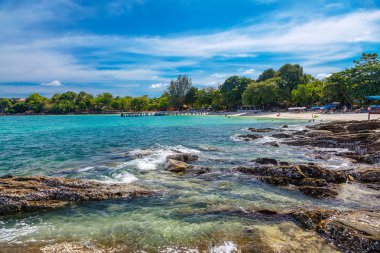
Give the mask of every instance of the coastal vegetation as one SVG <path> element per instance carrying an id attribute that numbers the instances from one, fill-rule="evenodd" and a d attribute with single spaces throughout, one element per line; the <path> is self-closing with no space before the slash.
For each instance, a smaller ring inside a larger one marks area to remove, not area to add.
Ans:
<path id="1" fill-rule="evenodd" d="M 369 54 L 363 53 L 359 60 L 354 61 L 354 66 L 339 72 L 333 73 L 320 80 L 304 72 L 303 67 L 298 64 L 285 64 L 276 71 L 272 67 L 266 70 L 255 80 L 247 77 L 233 76 L 228 78 L 218 87 L 211 87 L 199 88 L 193 87 L 191 78 L 185 75 L 171 81 L 166 91 L 159 97 L 151 98 L 146 95 L 137 97 L 125 96 L 127 97 L 114 96 L 109 93 L 103 93 L 96 96 L 82 91 L 78 93 L 70 91 L 60 94 L 54 94 L 50 99 L 36 93 L 32 94 L 25 99 L 15 98 L 0 98 L 0 112 L 9 114 L 20 113 L 46 113 L 57 114 L 125 111 L 142 111 L 198 109 L 223 110 L 235 110 L 238 106 L 245 105 L 254 106 L 259 109 L 270 109 L 285 108 L 291 106 L 305 106 L 320 105 L 334 101 L 352 108 L 366 106 L 365 95 L 380 95 L 380 62 L 377 53 Z"/>

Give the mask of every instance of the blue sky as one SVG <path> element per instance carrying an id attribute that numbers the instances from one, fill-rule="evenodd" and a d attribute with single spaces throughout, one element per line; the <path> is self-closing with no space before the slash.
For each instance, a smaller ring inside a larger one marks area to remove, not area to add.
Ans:
<path id="1" fill-rule="evenodd" d="M 320 0 L 306 1 L 286 0 L 111 0 L 107 1 L 83 0 L 0 0 L 0 97 L 24 97 L 33 92 L 38 92 L 47 96 L 69 90 L 78 91 L 82 90 L 96 94 L 107 91 L 117 95 L 144 95 L 159 96 L 170 81 L 180 74 L 188 74 L 196 87 L 216 86 L 233 74 L 255 78 L 268 67 L 278 68 L 285 63 L 300 63 L 305 71 L 319 78 L 351 66 L 353 60 L 358 58 L 362 52 L 380 52 L 380 0 L 370 0 L 350 1 L 346 0 L 328 1 Z"/>

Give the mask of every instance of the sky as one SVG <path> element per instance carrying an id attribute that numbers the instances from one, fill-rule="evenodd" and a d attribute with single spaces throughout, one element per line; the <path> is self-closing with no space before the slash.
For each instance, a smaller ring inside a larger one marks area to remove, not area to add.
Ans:
<path id="1" fill-rule="evenodd" d="M 217 86 L 230 76 L 235 75 L 256 78 L 264 70 L 271 67 L 275 69 L 286 63 L 301 63 L 305 72 L 321 79 L 332 73 L 352 66 L 352 61 L 359 58 L 362 53 L 380 52 L 380 0 L 315 0 L 311 1 L 297 0 L 107 0 L 0 0 L 0 97 L 25 97 L 34 92 L 47 96 L 68 91 L 84 91 L 96 94 L 107 92 L 121 96 L 159 96 L 166 88 L 170 80 L 185 74 L 190 75 L 195 87 Z"/>

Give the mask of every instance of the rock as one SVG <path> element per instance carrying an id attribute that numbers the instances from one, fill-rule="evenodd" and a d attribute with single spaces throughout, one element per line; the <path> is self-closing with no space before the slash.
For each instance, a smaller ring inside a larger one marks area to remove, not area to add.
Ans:
<path id="1" fill-rule="evenodd" d="M 372 120 L 370 121 L 361 121 L 351 122 L 351 123 L 347 125 L 346 130 L 350 132 L 355 132 L 365 130 L 373 130 L 380 129 L 380 121 L 378 120 Z"/>
<path id="2" fill-rule="evenodd" d="M 122 198 L 149 196 L 155 193 L 142 187 L 125 184 L 109 184 L 77 179 L 71 179 L 37 176 L 31 176 L 29 177 L 13 177 L 0 179 L 0 215 L 22 212 L 37 211 L 54 208 L 62 207 L 71 202 L 91 201 Z"/>
<path id="3" fill-rule="evenodd" d="M 328 183 L 323 179 L 308 178 L 300 179 L 293 179 L 285 177 L 273 177 L 269 176 L 267 177 L 259 177 L 260 180 L 269 184 L 280 186 L 294 185 L 297 186 L 306 186 L 323 187 L 328 185 Z"/>
<path id="4" fill-rule="evenodd" d="M 358 181 L 366 183 L 380 182 L 380 169 L 369 169 L 362 171 L 354 172 L 352 176 Z"/>
<path id="5" fill-rule="evenodd" d="M 316 210 L 314 211 L 303 211 L 294 213 L 293 216 L 306 227 L 317 231 L 326 237 L 339 247 L 346 252 L 380 252 L 380 215 L 379 211 L 364 211 L 344 212 L 320 210 Z"/>
<path id="6" fill-rule="evenodd" d="M 333 245 L 328 242 L 316 232 L 311 230 L 305 230 L 290 221 L 284 221 L 267 224 L 263 224 L 259 222 L 248 227 L 245 231 L 251 235 L 252 248 L 244 249 L 246 250 L 241 252 L 252 252 L 256 253 L 260 252 L 271 253 L 339 253 L 338 249 Z"/>
<path id="7" fill-rule="evenodd" d="M 260 164 L 270 164 L 277 165 L 278 163 L 276 159 L 270 158 L 258 158 L 252 161 Z"/>
<path id="8" fill-rule="evenodd" d="M 196 165 L 191 165 L 185 162 L 172 159 L 169 159 L 165 165 L 165 170 L 166 170 L 177 173 L 185 173 L 200 174 L 204 174 L 210 171 L 211 170 L 207 167 Z"/>
<path id="9" fill-rule="evenodd" d="M 246 174 L 250 174 L 258 176 L 263 176 L 280 177 L 284 177 L 292 179 L 301 179 L 306 177 L 297 167 L 293 166 L 273 166 L 275 167 L 269 166 L 271 167 L 239 167 L 235 169 L 238 171 Z"/>
<path id="10" fill-rule="evenodd" d="M 168 159 L 167 163 L 165 165 L 165 170 L 167 170 L 173 172 L 179 173 L 180 172 L 184 172 L 190 167 L 192 166 L 188 164 L 188 163 L 172 159 Z"/>
<path id="11" fill-rule="evenodd" d="M 312 197 L 316 198 L 331 199 L 335 198 L 338 194 L 337 192 L 329 188 L 323 187 L 307 186 L 303 186 L 298 188 L 299 191 L 306 195 L 312 196 Z"/>
<path id="12" fill-rule="evenodd" d="M 261 144 L 263 145 L 275 147 L 279 147 L 279 144 L 278 143 L 273 141 L 274 142 L 268 142 Z"/>
<path id="13" fill-rule="evenodd" d="M 283 125 L 282 128 L 288 128 L 288 125 Z"/>
<path id="14" fill-rule="evenodd" d="M 279 138 L 291 138 L 291 135 L 290 134 L 282 133 L 278 133 L 274 134 L 270 137 Z"/>
<path id="15" fill-rule="evenodd" d="M 187 163 L 189 163 L 198 160 L 199 157 L 198 156 L 194 154 L 182 153 L 177 153 L 179 154 L 169 155 L 166 159 L 168 160 L 166 161 L 172 160 L 181 161 Z"/>
<path id="16" fill-rule="evenodd" d="M 321 137 L 330 136 L 334 134 L 332 131 L 326 130 L 314 130 L 316 131 L 312 131 L 305 134 L 306 137 Z"/>
<path id="17" fill-rule="evenodd" d="M 333 171 L 322 168 L 312 163 L 309 164 L 287 165 L 280 165 L 256 167 L 239 167 L 234 170 L 239 171 L 239 172 L 256 176 L 260 180 L 266 183 L 277 186 L 286 186 L 293 185 L 292 189 L 297 190 L 307 195 L 317 198 L 335 198 L 338 194 L 333 188 L 333 184 L 339 184 L 347 182 L 347 174 L 343 171 Z"/>
<path id="18" fill-rule="evenodd" d="M 247 134 L 245 135 L 237 135 L 237 138 L 241 139 L 245 141 L 255 140 L 263 137 L 263 136 L 255 134 Z"/>
<path id="19" fill-rule="evenodd" d="M 248 128 L 249 131 L 254 132 L 271 132 L 276 130 L 272 128 L 271 128 Z"/>
<path id="20" fill-rule="evenodd" d="M 299 169 L 306 177 L 324 179 L 328 182 L 331 183 L 337 183 L 335 184 L 345 183 L 347 180 L 347 174 L 343 171 L 336 171 L 325 169 L 316 165 L 310 164 L 298 164 L 300 165 L 296 165 Z"/>

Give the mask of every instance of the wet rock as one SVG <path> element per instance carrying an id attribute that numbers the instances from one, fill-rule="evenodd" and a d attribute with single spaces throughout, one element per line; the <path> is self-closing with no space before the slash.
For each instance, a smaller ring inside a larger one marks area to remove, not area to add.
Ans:
<path id="1" fill-rule="evenodd" d="M 306 186 L 303 186 L 298 188 L 299 191 L 306 195 L 313 196 L 311 197 L 318 198 L 327 199 L 331 199 L 335 198 L 338 194 L 339 193 L 329 188 L 325 187 Z"/>
<path id="2" fill-rule="evenodd" d="M 270 164 L 277 165 L 278 163 L 276 159 L 270 158 L 258 158 L 252 161 L 260 164 Z"/>
<path id="3" fill-rule="evenodd" d="M 254 132 L 271 132 L 276 130 L 277 129 L 269 128 L 248 128 L 249 131 Z"/>
<path id="4" fill-rule="evenodd" d="M 244 135 L 237 135 L 237 138 L 241 139 L 245 141 L 249 141 L 258 139 L 263 137 L 263 136 L 255 134 L 248 134 Z"/>
<path id="5" fill-rule="evenodd" d="M 309 178 L 299 179 L 294 179 L 283 177 L 272 177 L 268 176 L 270 177 L 259 177 L 260 180 L 269 184 L 280 186 L 294 185 L 297 186 L 308 186 L 321 187 L 328 186 L 328 184 L 326 180 L 322 179 Z"/>
<path id="6" fill-rule="evenodd" d="M 345 183 L 347 180 L 347 174 L 343 171 L 334 171 L 322 168 L 312 163 L 308 164 L 288 165 L 280 165 L 256 167 L 239 167 L 234 170 L 255 176 L 258 179 L 266 183 L 277 186 L 288 186 L 290 185 L 295 186 L 289 189 L 297 190 L 307 195 L 317 198 L 335 198 L 339 193 L 333 188 L 337 184 Z"/>
<path id="7" fill-rule="evenodd" d="M 326 130 L 314 130 L 316 131 L 312 131 L 305 134 L 306 137 L 323 137 L 330 136 L 334 134 L 332 131 Z"/>
<path id="8" fill-rule="evenodd" d="M 373 120 L 369 121 L 356 121 L 351 122 L 346 126 L 346 130 L 350 132 L 355 132 L 365 130 L 373 130 L 380 129 L 380 121 L 378 120 Z"/>
<path id="9" fill-rule="evenodd" d="M 268 142 L 261 144 L 263 145 L 275 147 L 279 147 L 279 144 L 278 143 L 273 141 L 274 142 Z"/>
<path id="10" fill-rule="evenodd" d="M 324 238 L 314 231 L 310 230 L 305 230 L 290 221 L 284 221 L 280 222 L 267 224 L 253 224 L 245 230 L 251 235 L 253 247 L 242 252 L 247 252 L 284 253 L 322 253 L 320 252 L 329 253 L 339 253 L 338 249 L 333 245 L 329 244 Z"/>
<path id="11" fill-rule="evenodd" d="M 282 128 L 288 128 L 288 125 L 283 125 Z"/>
<path id="12" fill-rule="evenodd" d="M 165 166 L 165 170 L 166 170 L 177 173 L 185 173 L 200 174 L 204 174 L 210 171 L 211 170 L 207 167 L 196 165 L 192 165 L 185 162 L 172 159 L 170 159 L 166 162 Z"/>
<path id="13" fill-rule="evenodd" d="M 299 168 L 299 169 L 306 177 L 323 179 L 330 183 L 340 184 L 341 183 L 345 183 L 347 180 L 347 174 L 343 171 L 334 171 L 322 168 L 322 167 L 316 165 L 310 164 L 300 164 L 296 166 Z"/>
<path id="14" fill-rule="evenodd" d="M 380 215 L 378 211 L 374 212 L 368 211 L 344 212 L 320 210 L 316 210 L 314 211 L 303 211 L 292 214 L 293 216 L 305 226 L 310 229 L 314 229 L 329 239 L 333 241 L 335 245 L 336 245 L 346 252 L 380 252 Z"/>
<path id="15" fill-rule="evenodd" d="M 72 202 L 92 201 L 101 200 L 121 198 L 136 197 L 153 195 L 155 193 L 142 187 L 125 184 L 108 184 L 84 180 L 59 178 L 39 176 L 32 177 L 13 177 L 0 179 L 0 214 L 11 214 L 19 212 L 23 212 L 36 211 L 54 208 L 62 207 Z"/>
<path id="16" fill-rule="evenodd" d="M 198 160 L 199 157 L 198 156 L 194 154 L 182 153 L 177 153 L 179 154 L 170 155 L 166 158 L 168 162 L 171 158 L 171 160 L 181 161 L 187 163 L 189 163 Z"/>
<path id="17" fill-rule="evenodd" d="M 282 133 L 278 133 L 274 134 L 270 137 L 279 138 L 291 138 L 291 135 L 290 134 Z"/>
<path id="18" fill-rule="evenodd" d="M 358 181 L 366 183 L 380 182 L 380 169 L 370 169 L 366 170 L 354 172 L 352 176 Z"/>
<path id="19" fill-rule="evenodd" d="M 269 166 L 271 167 L 239 167 L 235 169 L 238 171 L 246 174 L 250 174 L 258 176 L 284 177 L 294 179 L 301 179 L 306 177 L 299 169 L 298 167 L 294 166 L 273 166 L 275 167 Z"/>
<path id="20" fill-rule="evenodd" d="M 173 172 L 179 173 L 180 172 L 184 172 L 192 166 L 185 162 L 172 159 L 168 159 L 165 165 L 165 170 L 167 170 Z"/>

